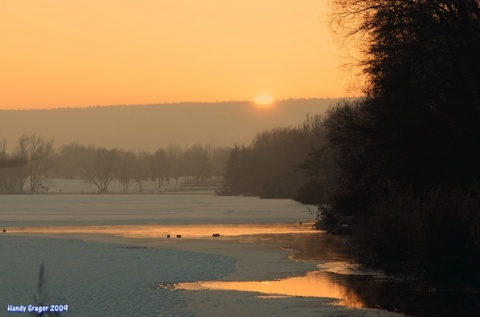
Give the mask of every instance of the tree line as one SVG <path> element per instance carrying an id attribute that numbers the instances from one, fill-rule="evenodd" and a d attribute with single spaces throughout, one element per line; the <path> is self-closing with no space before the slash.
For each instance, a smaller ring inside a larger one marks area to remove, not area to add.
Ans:
<path id="1" fill-rule="evenodd" d="M 310 153 L 327 145 L 326 132 L 323 115 L 308 115 L 303 123 L 296 127 L 288 127 L 266 130 L 257 134 L 249 145 L 235 145 L 226 161 L 224 177 L 225 187 L 223 193 L 236 195 L 243 194 L 253 195 L 265 198 L 294 198 L 304 203 L 318 203 L 321 195 L 332 181 L 333 173 L 328 173 L 314 179 L 309 178 L 300 168 Z M 325 165 L 333 166 L 333 160 L 325 158 Z"/>
<path id="2" fill-rule="evenodd" d="M 52 178 L 63 179 L 78 179 L 94 185 L 101 192 L 107 192 L 110 184 L 114 180 L 118 180 L 126 190 L 131 182 L 137 183 L 141 191 L 143 182 L 148 181 L 158 181 L 159 188 L 166 182 L 175 181 L 177 184 L 180 177 L 188 177 L 199 180 L 222 176 L 225 162 L 231 148 L 197 144 L 185 148 L 177 144 L 172 144 L 164 148 L 160 148 L 154 152 L 141 151 L 137 152 L 114 148 L 97 147 L 92 145 L 86 146 L 75 142 L 58 147 L 54 147 L 54 140 L 37 135 L 24 135 L 19 138 L 13 151 L 9 152 L 7 148 L 7 140 L 3 140 L 0 144 L 0 162 L 11 162 L 0 169 L 0 191 L 22 193 L 26 191 L 34 192 L 48 190 L 47 180 Z"/>

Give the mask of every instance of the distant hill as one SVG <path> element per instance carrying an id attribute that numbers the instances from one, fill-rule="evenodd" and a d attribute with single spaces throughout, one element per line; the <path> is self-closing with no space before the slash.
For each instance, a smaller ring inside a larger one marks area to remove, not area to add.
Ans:
<path id="1" fill-rule="evenodd" d="M 330 107 L 336 104 L 339 99 L 292 99 L 277 102 L 271 109 L 260 109 L 250 102 L 189 103 L 78 108 L 69 108 L 49 110 L 0 110 L 0 139 L 7 139 L 9 152 L 13 150 L 19 137 L 23 134 L 37 134 L 55 140 L 55 145 L 67 144 L 75 141 L 85 145 L 91 144 L 108 148 L 115 147 L 126 149 L 152 151 L 173 143 L 189 146 L 195 143 L 210 144 L 217 146 L 232 146 L 236 144 L 248 144 L 257 132 L 276 127 L 296 126 L 303 122 L 307 114 L 323 113 Z"/>

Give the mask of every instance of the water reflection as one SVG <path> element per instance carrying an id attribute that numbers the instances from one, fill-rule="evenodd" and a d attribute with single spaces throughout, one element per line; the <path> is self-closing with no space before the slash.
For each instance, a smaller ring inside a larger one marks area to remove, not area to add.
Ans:
<path id="1" fill-rule="evenodd" d="M 365 307 L 365 305 L 354 292 L 349 291 L 339 280 L 339 275 L 326 272 L 317 271 L 310 272 L 305 276 L 288 278 L 270 281 L 238 281 L 234 282 L 226 281 L 208 281 L 188 283 L 179 283 L 175 285 L 175 289 L 188 290 L 192 291 L 201 290 L 220 290 L 241 291 L 261 293 L 267 295 L 261 297 L 292 296 L 330 298 L 338 300 L 338 304 L 343 306 L 359 308 L 360 307 Z"/>
<path id="2" fill-rule="evenodd" d="M 210 281 L 187 283 L 179 283 L 174 285 L 174 289 L 193 291 L 204 290 L 253 292 L 261 294 L 258 298 L 275 298 L 288 296 L 330 298 L 337 300 L 334 304 L 353 308 L 378 308 L 414 317 L 474 317 L 479 316 L 480 306 L 480 294 L 473 292 L 467 292 L 447 290 L 428 290 L 405 282 L 380 279 L 372 275 L 340 274 L 322 271 L 314 271 L 302 277 L 292 277 L 279 280 L 267 281 L 239 281 L 235 282 L 219 281 Z"/>
<path id="3" fill-rule="evenodd" d="M 415 317 L 430 317 L 434 316 L 439 317 L 475 317 L 479 316 L 480 306 L 480 294 L 477 292 L 467 292 L 459 290 L 435 290 L 426 288 L 421 285 L 409 283 L 405 281 L 384 281 L 373 279 L 361 279 L 348 277 L 344 280 L 344 284 L 350 291 L 358 295 L 367 307 L 376 307 L 391 311 L 403 312 L 405 315 Z"/>
<path id="4" fill-rule="evenodd" d="M 363 275 L 347 270 L 344 264 L 342 268 L 326 265 L 322 267 L 327 270 L 312 272 L 302 277 L 292 277 L 279 280 L 268 281 L 228 282 L 212 281 L 193 283 L 179 283 L 177 288 L 192 290 L 198 289 L 250 291 L 260 293 L 262 297 L 287 296 L 327 297 L 337 300 L 338 304 L 350 307 L 360 307 L 379 308 L 395 311 L 403 312 L 410 316 L 428 317 L 433 316 L 453 317 L 462 316 L 477 316 L 480 309 L 480 294 L 448 290 L 431 292 L 416 285 L 398 282 L 393 283 L 380 280 L 371 275 Z M 275 244 L 291 250 L 293 259 L 299 261 L 318 261 L 318 263 L 343 263 L 350 262 L 348 237 L 334 236 L 312 230 L 310 225 L 293 224 L 233 224 L 169 225 L 129 225 L 95 226 L 13 227 L 8 228 L 7 234 L 15 233 L 20 235 L 39 234 L 47 234 L 51 236 L 88 239 L 100 242 L 118 242 L 118 237 L 133 238 L 135 245 L 143 245 L 139 238 L 147 238 L 146 246 L 161 245 L 165 243 L 181 242 L 188 245 L 190 239 L 208 239 L 212 241 L 231 241 L 240 243 L 265 244 Z M 182 234 L 182 239 L 166 238 L 167 233 L 173 237 L 177 234 Z M 212 233 L 219 233 L 221 237 L 213 238 Z M 121 243 L 130 242 L 122 239 Z"/>
<path id="5" fill-rule="evenodd" d="M 292 224 L 214 224 L 208 225 L 204 224 L 192 225 L 119 225 L 93 226 L 43 226 L 21 227 L 13 227 L 9 228 L 9 233 L 26 234 L 34 233 L 63 235 L 64 234 L 105 234 L 118 236 L 128 238 L 165 238 L 169 235 L 174 237 L 180 234 L 182 238 L 197 239 L 211 238 L 214 233 L 218 233 L 221 238 L 237 237 L 245 235 L 276 235 L 306 233 L 318 233 L 318 231 L 313 229 L 310 224 L 306 225 Z"/>

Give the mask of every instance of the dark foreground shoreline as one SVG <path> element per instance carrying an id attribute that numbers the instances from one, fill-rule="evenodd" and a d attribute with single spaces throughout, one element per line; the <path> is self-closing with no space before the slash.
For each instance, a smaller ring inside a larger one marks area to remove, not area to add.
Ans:
<path id="1" fill-rule="evenodd" d="M 480 291 L 470 288 L 434 288 L 424 283 L 408 280 L 407 278 L 397 277 L 378 278 L 371 275 L 354 275 L 336 274 L 336 280 L 357 296 L 370 308 L 381 308 L 389 311 L 403 313 L 408 316 L 419 317 L 429 317 L 433 316 L 444 317 L 475 317 L 479 315 L 480 309 Z M 271 238 L 277 242 L 283 243 L 294 251 L 293 259 L 303 261 L 329 259 L 335 261 L 350 261 L 348 236 L 335 236 L 326 234 L 299 236 L 295 239 L 286 235 Z"/>

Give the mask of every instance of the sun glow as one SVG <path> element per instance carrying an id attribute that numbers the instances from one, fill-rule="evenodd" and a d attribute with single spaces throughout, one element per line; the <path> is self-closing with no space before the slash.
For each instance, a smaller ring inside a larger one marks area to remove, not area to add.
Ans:
<path id="1" fill-rule="evenodd" d="M 140 7 L 136 1 L 78 1 L 50 0 L 47 5 L 42 1 L 29 1 L 26 7 L 24 1 L 1 1 L 0 23 L 2 47 L 9 47 L 0 51 L 0 109 L 40 109 L 82 107 L 101 105 L 126 105 L 172 103 L 238 101 L 251 100 L 253 105 L 261 110 L 267 101 L 252 102 L 258 93 L 271 92 L 276 101 L 291 98 L 343 97 L 346 93 L 344 87 L 356 80 L 339 71 L 345 62 L 343 48 L 333 41 L 330 26 L 324 21 L 331 15 L 328 1 L 308 0 L 299 5 L 291 1 L 266 0 L 262 1 L 233 0 L 228 2 L 191 0 L 179 1 L 142 1 Z"/>
<path id="2" fill-rule="evenodd" d="M 254 100 L 255 104 L 259 106 L 259 107 L 266 108 L 270 107 L 273 103 L 273 98 L 270 94 L 266 93 L 262 93 L 262 94 L 257 95 Z"/>

